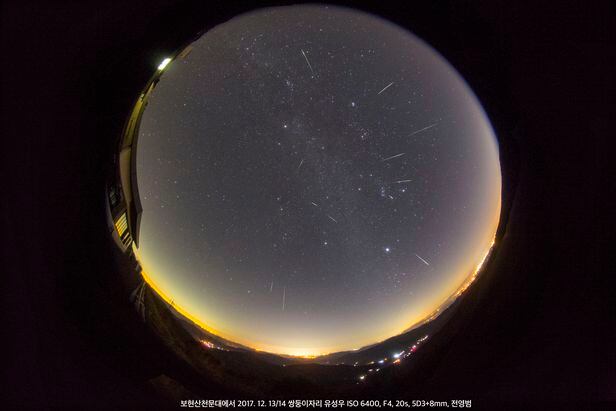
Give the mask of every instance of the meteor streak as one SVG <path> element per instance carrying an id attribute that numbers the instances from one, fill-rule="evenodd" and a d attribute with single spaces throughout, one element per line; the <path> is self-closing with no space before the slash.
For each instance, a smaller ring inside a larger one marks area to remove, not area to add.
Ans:
<path id="1" fill-rule="evenodd" d="M 405 180 L 401 180 L 395 181 L 392 183 L 397 184 L 398 184 L 410 182 L 413 180 L 407 179 Z"/>
<path id="2" fill-rule="evenodd" d="M 327 215 L 329 219 L 330 219 L 336 223 L 337 223 L 337 219 L 336 221 L 332 216 L 328 215 Z"/>
<path id="3" fill-rule="evenodd" d="M 419 256 L 420 255 L 415 254 L 420 260 L 428 266 L 430 265 L 426 260 Z"/>
<path id="4" fill-rule="evenodd" d="M 395 83 L 393 82 L 392 82 L 385 87 L 378 93 L 376 94 L 379 95 L 385 91 L 387 89 Z"/>
<path id="5" fill-rule="evenodd" d="M 399 157 L 405 155 L 405 153 L 400 153 L 395 155 L 394 155 L 381 160 L 383 162 Z"/>
<path id="6" fill-rule="evenodd" d="M 306 61 L 308 66 L 309 66 L 312 76 L 314 76 L 314 72 L 312 67 L 303 49 L 301 49 L 301 53 L 302 53 Z"/>
<path id="7" fill-rule="evenodd" d="M 433 124 L 428 126 L 414 132 L 409 135 L 411 136 L 417 134 L 432 128 L 436 126 L 439 123 L 435 123 Z"/>

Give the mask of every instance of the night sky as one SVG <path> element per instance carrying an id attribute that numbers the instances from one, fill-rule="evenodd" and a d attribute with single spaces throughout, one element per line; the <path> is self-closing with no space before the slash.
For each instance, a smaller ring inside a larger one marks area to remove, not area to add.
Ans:
<path id="1" fill-rule="evenodd" d="M 462 78 L 439 54 L 412 34 L 380 18 L 352 10 L 319 6 L 294 6 L 256 11 L 233 19 L 209 31 L 193 44 L 191 54 L 168 65 L 151 97 L 141 123 L 137 162 L 138 183 L 144 210 L 138 254 L 150 279 L 180 306 L 225 338 L 267 351 L 296 354 L 314 354 L 362 347 L 403 331 L 441 305 L 473 272 L 494 238 L 500 211 L 501 178 L 496 139 L 482 108 Z"/>

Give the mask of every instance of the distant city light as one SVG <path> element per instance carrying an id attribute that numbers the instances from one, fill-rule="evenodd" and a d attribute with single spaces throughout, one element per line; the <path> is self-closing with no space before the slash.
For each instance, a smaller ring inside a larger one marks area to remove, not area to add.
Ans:
<path id="1" fill-rule="evenodd" d="M 201 340 L 201 343 L 207 348 L 217 348 L 214 344 L 210 342 L 205 340 Z"/>
<path id="2" fill-rule="evenodd" d="M 164 70 L 166 66 L 170 63 L 172 59 L 168 57 L 167 57 L 159 64 L 158 69 L 160 71 Z"/>

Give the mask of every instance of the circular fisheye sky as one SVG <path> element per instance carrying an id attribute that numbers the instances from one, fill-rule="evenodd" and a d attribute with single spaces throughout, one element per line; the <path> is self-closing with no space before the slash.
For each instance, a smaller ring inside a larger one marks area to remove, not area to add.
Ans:
<path id="1" fill-rule="evenodd" d="M 258 350 L 295 355 L 314 355 L 359 348 L 398 334 L 425 319 L 449 300 L 473 274 L 491 246 L 499 220 L 501 203 L 501 175 L 496 138 L 483 109 L 463 79 L 443 57 L 411 33 L 383 19 L 350 9 L 312 5 L 264 9 L 241 15 L 209 31 L 192 44 L 190 52 L 168 64 L 151 96 L 140 126 L 136 171 L 143 208 L 138 256 L 149 281 L 180 310 L 217 335 Z"/>

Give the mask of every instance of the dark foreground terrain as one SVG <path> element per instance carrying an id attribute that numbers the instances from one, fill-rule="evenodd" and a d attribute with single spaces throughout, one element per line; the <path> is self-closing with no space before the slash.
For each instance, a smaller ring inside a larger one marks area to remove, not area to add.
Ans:
<path id="1" fill-rule="evenodd" d="M 412 362 L 418 360 L 424 347 L 428 344 L 427 332 L 437 332 L 449 315 L 444 315 L 436 321 L 373 346 L 354 352 L 343 352 L 311 359 L 294 358 L 268 354 L 231 346 L 177 316 L 172 308 L 148 288 L 145 299 L 146 321 L 177 357 L 191 366 L 200 376 L 203 381 L 214 381 L 227 391 L 245 398 L 361 398 L 367 395 L 376 396 L 380 389 L 375 381 L 389 381 L 398 374 L 400 368 L 410 368 Z M 188 392 L 191 398 L 204 398 L 206 392 L 196 380 L 191 383 L 192 391 L 178 381 L 171 384 L 161 385 L 156 378 L 150 381 L 176 400 L 185 399 Z M 165 376 L 165 381 L 170 381 L 169 376 Z"/>

